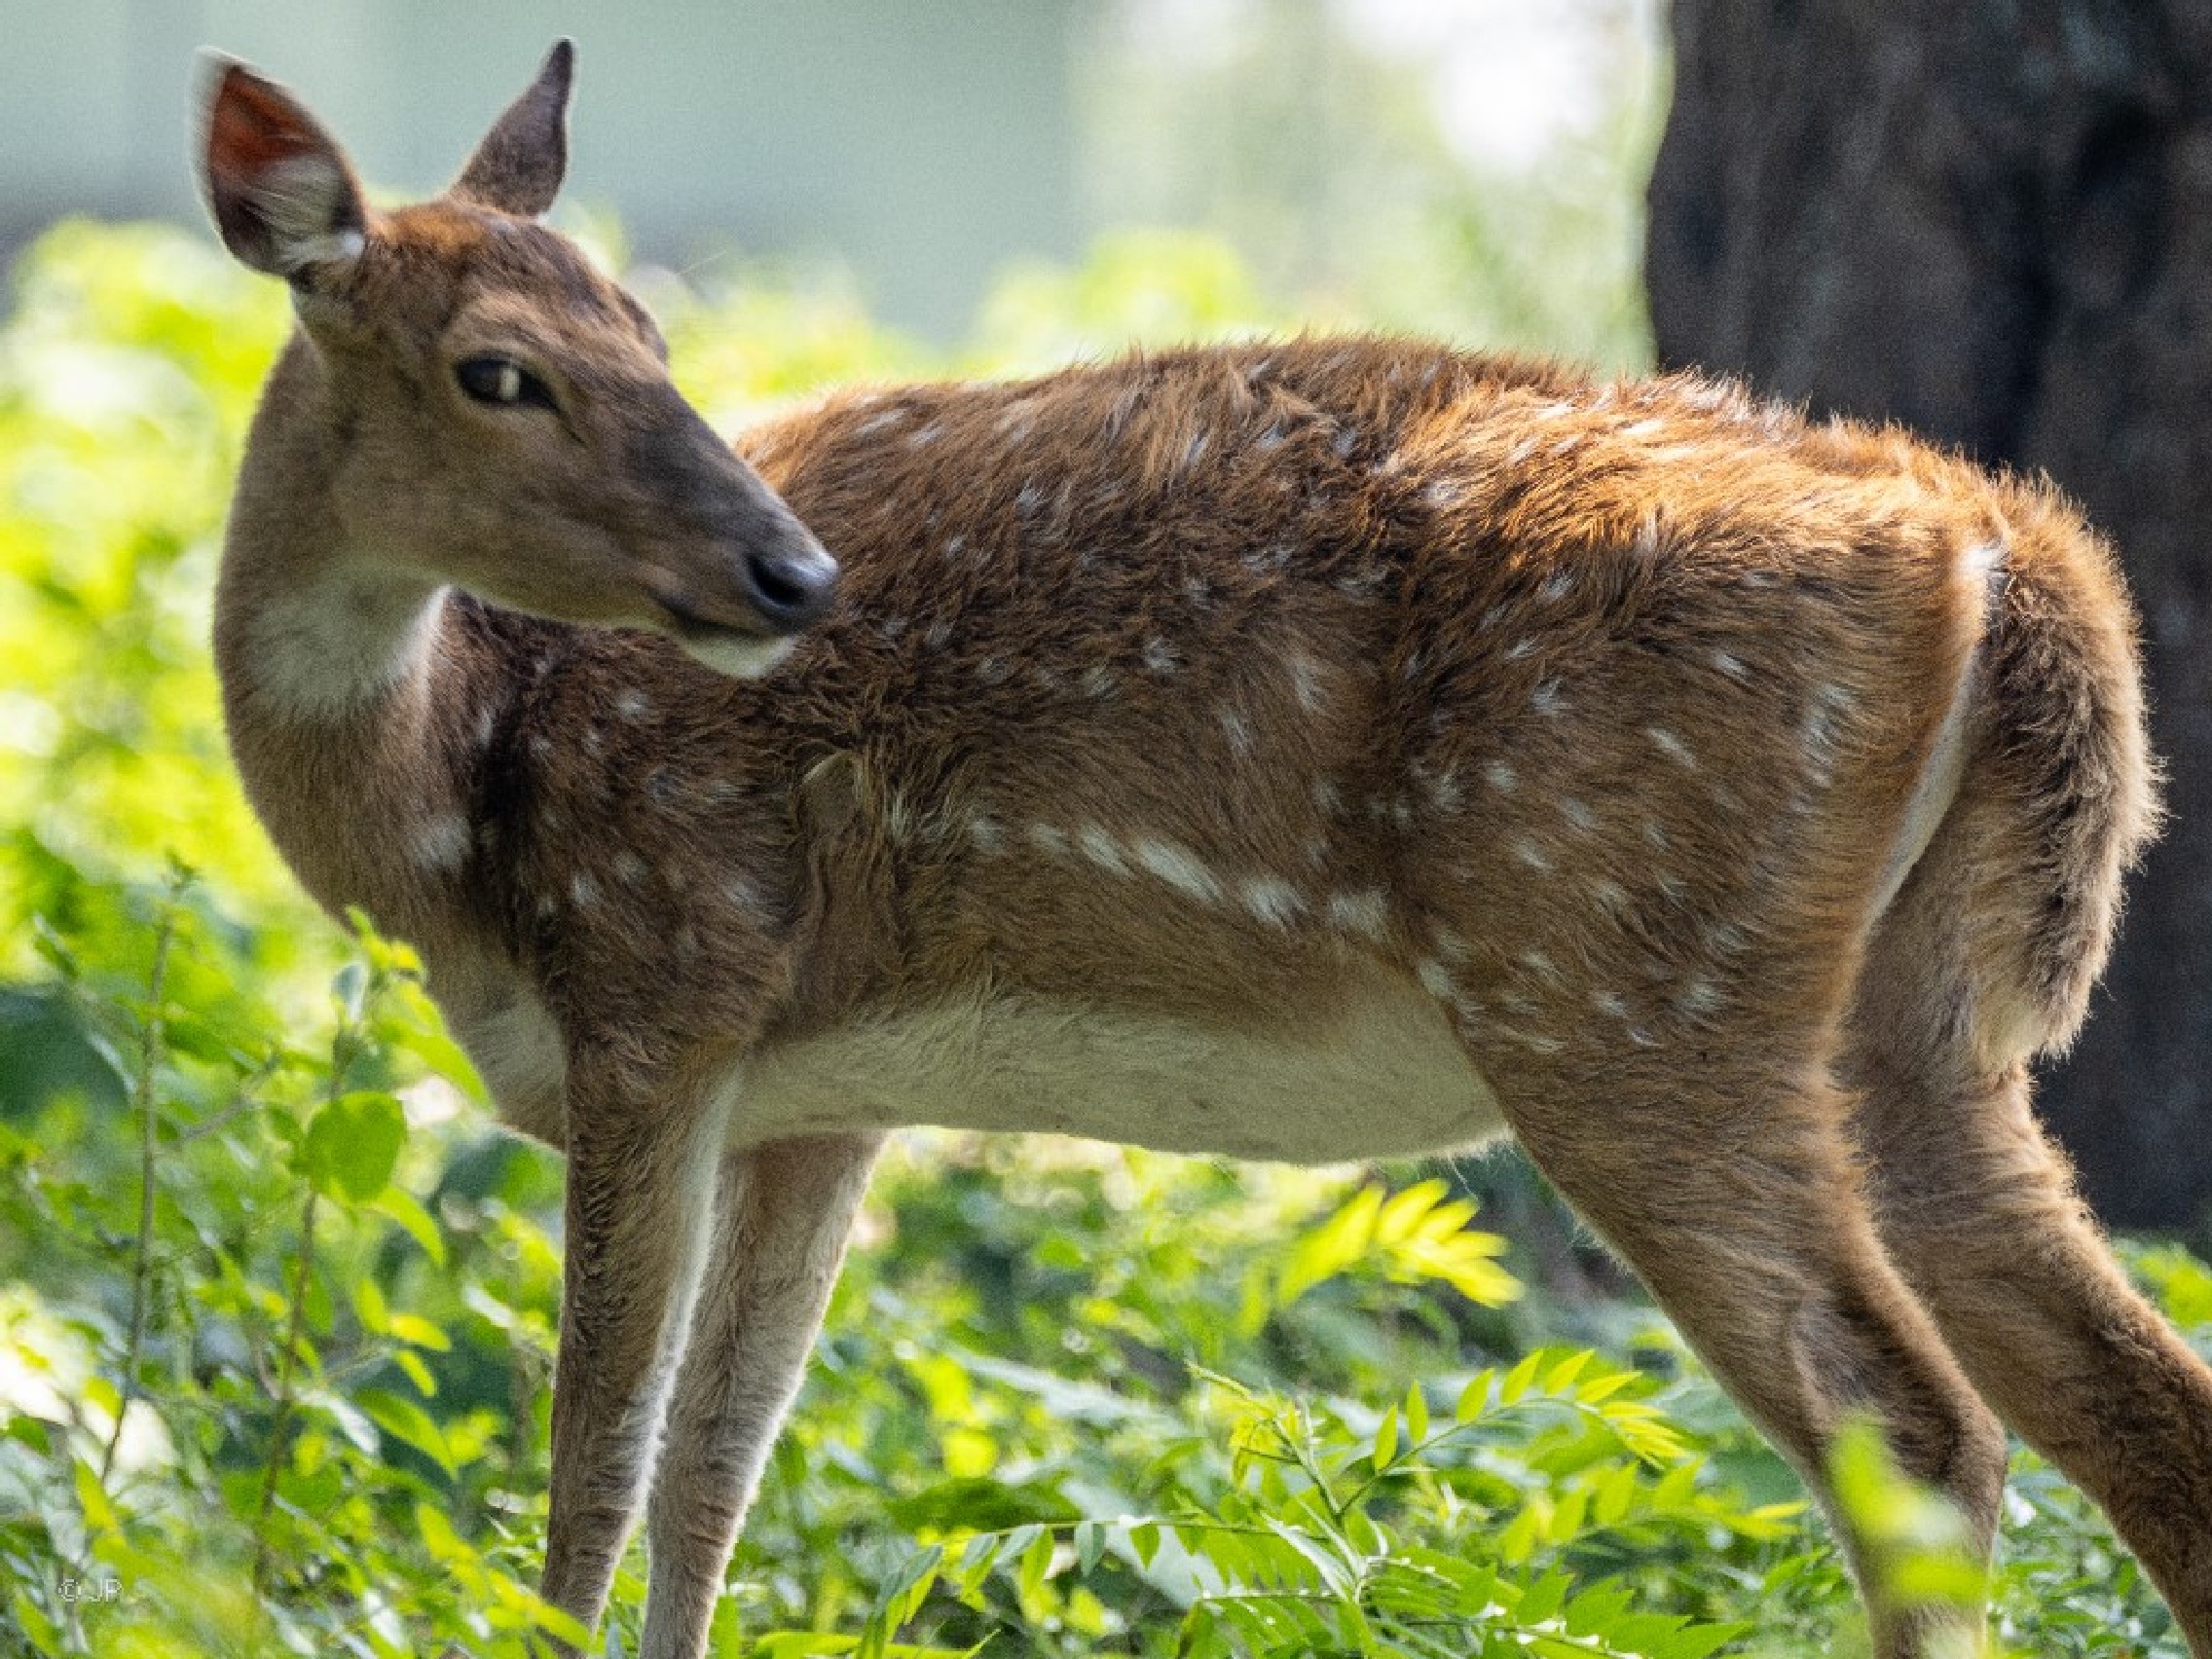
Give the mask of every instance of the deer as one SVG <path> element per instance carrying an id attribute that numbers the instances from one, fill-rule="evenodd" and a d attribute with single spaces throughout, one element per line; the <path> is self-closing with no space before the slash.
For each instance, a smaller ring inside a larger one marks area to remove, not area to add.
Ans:
<path id="1" fill-rule="evenodd" d="M 1999 1520 L 2009 1426 L 2102 1505 L 2201 1659 L 2212 1659 L 2212 1375 L 2119 1269 L 2030 1108 L 2030 1066 L 2076 1033 L 2158 805 L 2130 603 L 2112 551 L 2050 485 L 1993 473 L 1898 430 L 1819 420 L 1696 374 L 1629 381 L 1391 337 L 1315 336 L 1142 352 L 1021 380 L 849 388 L 721 441 L 673 387 L 654 321 L 543 219 L 564 175 L 573 54 L 563 41 L 440 197 L 373 211 L 339 147 L 293 94 L 234 60 L 208 73 L 199 177 L 224 245 L 289 287 L 296 320 L 252 422 L 225 537 L 212 639 L 236 767 L 278 852 L 321 906 L 359 906 L 421 952 L 430 991 L 508 1124 L 568 1159 L 543 1597 L 592 1627 L 642 1506 L 649 1558 L 643 1654 L 697 1659 L 738 1531 L 801 1377 L 881 1142 L 904 1125 L 1074 1134 L 1180 1152 L 1308 1161 L 1405 1158 L 1513 1135 L 1823 1501 L 1841 1425 L 1870 1418 L 1901 1470 L 1946 1497 L 1984 1555 Z M 1837 1513 L 1884 1659 L 1929 1654 L 1979 1623 L 1894 1597 Z"/>

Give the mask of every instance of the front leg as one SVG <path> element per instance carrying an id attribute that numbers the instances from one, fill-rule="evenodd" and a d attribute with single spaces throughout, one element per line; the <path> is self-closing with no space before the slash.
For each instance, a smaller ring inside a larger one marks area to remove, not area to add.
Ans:
<path id="1" fill-rule="evenodd" d="M 550 1503 L 543 1597 L 591 1627 L 600 1615 L 636 1511 L 667 1384 L 682 1349 L 712 1205 L 711 1186 L 725 1115 L 705 1092 L 653 1071 L 649 1081 L 607 1054 L 580 1051 L 571 1057 L 568 1085 L 568 1167 L 563 1302 L 554 1385 Z"/>
<path id="2" fill-rule="evenodd" d="M 722 1159 L 715 1226 L 692 1333 L 680 1374 L 648 1513 L 649 1587 L 641 1659 L 695 1659 L 704 1652 L 711 1614 L 740 1525 L 757 1487 L 774 1437 L 794 1395 L 843 1257 L 853 1215 L 866 1188 L 882 1137 L 860 1134 L 789 1139 L 728 1152 Z"/>

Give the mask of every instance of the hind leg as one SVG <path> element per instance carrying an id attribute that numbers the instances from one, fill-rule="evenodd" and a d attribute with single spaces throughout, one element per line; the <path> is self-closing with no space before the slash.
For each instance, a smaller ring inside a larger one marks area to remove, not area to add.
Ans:
<path id="1" fill-rule="evenodd" d="M 1507 1111 L 1517 1134 L 1553 1182 L 1629 1262 L 1724 1386 L 1825 1499 L 1826 1456 L 1837 1427 L 1853 1413 L 1872 1415 L 1905 1472 L 1949 1495 L 1985 1550 L 1996 1521 L 2006 1456 L 2002 1432 L 1886 1258 L 1863 1199 L 1844 1130 L 1850 1104 L 1816 1057 L 1767 1063 L 1725 1052 L 1700 1066 L 1694 1090 L 1656 1065 L 1641 1077 L 1615 1063 L 1530 1092 Z M 1895 1605 L 1839 1516 L 1867 1602 L 1881 1659 L 1908 1659 L 1931 1651 L 1937 1629 L 1959 1630 L 1958 1615 Z"/>
<path id="2" fill-rule="evenodd" d="M 1849 1068 L 1863 1097 L 1862 1137 L 1872 1162 L 1871 1194 L 1889 1249 L 1975 1385 L 2009 1425 L 2100 1504 L 2158 1588 L 2199 1659 L 2212 1659 L 2212 1374 L 2125 1280 L 2074 1193 L 2067 1165 L 2034 1121 L 2024 1066 L 1994 1068 L 1937 1026 L 1958 1024 L 1958 1001 L 1930 995 L 1916 1008 L 1896 1007 L 1915 980 L 1910 960 L 1877 950 Z"/>

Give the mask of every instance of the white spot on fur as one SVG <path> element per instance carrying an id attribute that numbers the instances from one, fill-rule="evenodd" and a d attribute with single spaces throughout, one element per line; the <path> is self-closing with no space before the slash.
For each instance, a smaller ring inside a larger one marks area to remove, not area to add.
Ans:
<path id="1" fill-rule="evenodd" d="M 1112 694 L 1118 682 L 1111 670 L 1101 666 L 1094 666 L 1086 672 L 1083 682 L 1084 691 L 1093 699 L 1103 699 Z"/>
<path id="2" fill-rule="evenodd" d="M 1564 705 L 1560 683 L 1555 678 L 1539 683 L 1530 698 L 1530 705 L 1538 715 L 1553 716 L 1560 712 Z"/>
<path id="3" fill-rule="evenodd" d="M 649 872 L 645 862 L 634 852 L 626 848 L 618 851 L 613 858 L 612 868 L 617 879 L 625 884 L 635 886 L 643 883 Z"/>
<path id="4" fill-rule="evenodd" d="M 1672 759 L 1686 769 L 1696 769 L 1697 762 L 1695 756 L 1681 738 L 1671 729 L 1650 724 L 1643 729 L 1650 741 Z"/>
<path id="5" fill-rule="evenodd" d="M 1078 842 L 1085 857 L 1101 867 L 1118 874 L 1127 874 L 1128 866 L 1113 835 L 1098 824 L 1086 825 L 1078 833 Z"/>
<path id="6" fill-rule="evenodd" d="M 1311 659 L 1302 653 L 1293 652 L 1285 661 L 1295 697 L 1301 708 L 1308 713 L 1319 712 L 1326 700 L 1319 668 Z"/>
<path id="7" fill-rule="evenodd" d="M 905 441 L 910 449 L 920 449 L 936 442 L 941 436 L 941 430 L 938 424 L 933 423 L 924 425 L 909 435 Z"/>
<path id="8" fill-rule="evenodd" d="M 1521 863 L 1539 872 L 1548 872 L 1552 867 L 1552 863 L 1548 855 L 1536 843 L 1527 840 L 1516 843 L 1515 856 Z"/>
<path id="9" fill-rule="evenodd" d="M 599 897 L 599 886 L 589 875 L 578 873 L 571 878 L 570 889 L 571 902 L 579 908 L 587 908 L 596 903 Z"/>
<path id="10" fill-rule="evenodd" d="M 1519 959 L 1524 966 L 1533 973 L 1548 979 L 1557 980 L 1560 975 L 1555 962 L 1541 949 L 1530 949 L 1522 953 Z"/>
<path id="11" fill-rule="evenodd" d="M 1484 775 L 1489 784 L 1501 793 L 1513 793 L 1518 786 L 1517 772 L 1508 762 L 1499 759 L 1487 762 L 1484 767 Z"/>
<path id="12" fill-rule="evenodd" d="M 891 791 L 885 803 L 884 814 L 884 828 L 888 839 L 895 844 L 902 844 L 908 839 L 915 827 L 913 814 L 903 794 L 897 791 Z"/>
<path id="13" fill-rule="evenodd" d="M 1277 927 L 1287 927 L 1305 908 L 1305 901 L 1301 894 L 1287 882 L 1272 876 L 1248 877 L 1238 883 L 1238 896 L 1244 905 L 1257 919 Z"/>
<path id="14" fill-rule="evenodd" d="M 1745 664 L 1736 656 L 1726 650 L 1715 650 L 1711 657 L 1712 664 L 1719 672 L 1740 683 L 1748 680 L 1749 672 Z"/>
<path id="15" fill-rule="evenodd" d="M 622 692 L 615 701 L 615 711 L 621 719 L 634 723 L 644 721 L 651 713 L 651 705 L 649 700 L 642 691 L 632 688 Z"/>
<path id="16" fill-rule="evenodd" d="M 1625 1018 L 1628 1011 L 1626 1001 L 1617 991 L 1603 990 L 1593 993 L 1592 1002 L 1599 1012 L 1616 1018 Z"/>
<path id="17" fill-rule="evenodd" d="M 1688 982 L 1677 998 L 1677 1006 L 1685 1014 L 1695 1017 L 1710 1012 L 1718 1004 L 1718 992 L 1712 980 L 1699 976 Z"/>
<path id="18" fill-rule="evenodd" d="M 475 739 L 478 748 L 486 748 L 491 744 L 496 728 L 496 716 L 493 708 L 487 707 L 479 712 L 475 725 Z"/>
<path id="19" fill-rule="evenodd" d="M 1561 814 L 1574 830 L 1587 832 L 1595 829 L 1597 824 L 1596 814 L 1587 804 L 1575 797 L 1562 797 L 1559 803 Z"/>
<path id="20" fill-rule="evenodd" d="M 1069 844 L 1065 833 L 1054 826 L 1040 823 L 1031 826 L 1027 831 L 1029 840 L 1040 849 L 1056 857 L 1065 857 L 1069 851 Z"/>
<path id="21" fill-rule="evenodd" d="M 1563 571 L 1550 576 L 1538 588 L 1538 599 L 1545 603 L 1555 603 L 1565 597 L 1572 588 L 1572 577 L 1570 573 Z"/>
<path id="22" fill-rule="evenodd" d="M 459 872 L 464 864 L 471 846 L 471 835 L 467 821 L 458 813 L 445 813 L 432 818 L 418 831 L 413 844 L 414 859 L 419 867 L 428 872 L 450 874 Z"/>
<path id="23" fill-rule="evenodd" d="M 1310 791 L 1314 804 L 1323 812 L 1333 817 L 1342 816 L 1345 804 L 1340 788 L 1331 780 L 1324 778 L 1313 781 Z"/>
<path id="24" fill-rule="evenodd" d="M 1593 896 L 1600 906 L 1609 911 L 1617 913 L 1626 909 L 1628 895 L 1618 882 L 1602 878 L 1593 888 Z"/>
<path id="25" fill-rule="evenodd" d="M 971 820 L 968 826 L 968 838 L 977 849 L 986 855 L 994 856 L 1003 851 L 1003 839 L 999 827 L 990 817 L 979 814 Z"/>
<path id="26" fill-rule="evenodd" d="M 1256 740 L 1251 725 L 1238 711 L 1225 704 L 1216 714 L 1232 754 L 1241 757 L 1254 754 Z"/>
<path id="27" fill-rule="evenodd" d="M 1162 677 L 1169 676 L 1176 672 L 1179 662 L 1172 648 L 1164 639 L 1155 636 L 1148 639 L 1143 649 L 1143 661 L 1148 671 Z"/>
<path id="28" fill-rule="evenodd" d="M 1417 978 L 1432 995 L 1449 1002 L 1456 998 L 1457 988 L 1453 975 L 1442 963 L 1432 958 L 1422 957 L 1416 962 Z"/>
<path id="29" fill-rule="evenodd" d="M 1531 654 L 1536 648 L 1535 641 L 1531 638 L 1524 638 L 1515 642 L 1503 654 L 1505 661 L 1517 661 Z"/>
<path id="30" fill-rule="evenodd" d="M 973 676 L 977 682 L 986 685 L 995 685 L 1003 682 L 1010 677 L 1012 670 L 1002 657 L 988 654 L 975 665 Z"/>
<path id="31" fill-rule="evenodd" d="M 1335 925 L 1381 942 L 1387 933 L 1388 915 L 1385 895 L 1378 888 L 1367 888 L 1334 895 L 1329 902 L 1329 917 Z"/>
<path id="32" fill-rule="evenodd" d="M 1219 881 L 1195 853 L 1175 843 L 1152 838 L 1140 838 L 1132 843 L 1131 852 L 1140 866 L 1175 889 L 1199 902 L 1212 903 L 1221 902 L 1222 892 Z"/>

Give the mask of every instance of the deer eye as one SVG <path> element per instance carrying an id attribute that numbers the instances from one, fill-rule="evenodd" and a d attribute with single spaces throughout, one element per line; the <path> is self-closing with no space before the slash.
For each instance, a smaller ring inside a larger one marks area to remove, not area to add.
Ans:
<path id="1" fill-rule="evenodd" d="M 482 355 L 463 360 L 455 367 L 456 378 L 465 394 L 479 402 L 492 405 L 533 405 L 549 409 L 557 407 L 547 384 L 513 359 L 495 355 Z"/>

